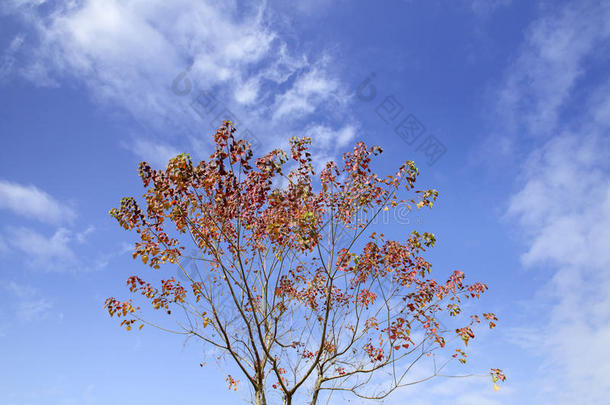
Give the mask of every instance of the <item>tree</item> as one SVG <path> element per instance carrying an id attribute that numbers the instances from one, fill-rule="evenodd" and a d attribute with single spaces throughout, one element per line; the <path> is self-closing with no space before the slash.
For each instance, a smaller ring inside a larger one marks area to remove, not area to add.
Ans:
<path id="1" fill-rule="evenodd" d="M 394 175 L 381 178 L 372 172 L 370 162 L 383 151 L 378 147 L 367 148 L 361 141 L 344 158 L 343 168 L 329 161 L 316 179 L 309 150 L 310 138 L 290 139 L 290 157 L 279 148 L 255 160 L 248 142 L 236 139 L 234 125 L 227 120 L 214 135 L 215 151 L 208 160 L 196 164 L 184 153 L 170 160 L 165 170 L 155 170 L 142 161 L 138 172 L 146 189 L 144 210 L 134 198 L 122 198 L 120 207 L 109 212 L 127 230 L 135 229 L 139 236 L 132 256 L 158 271 L 167 271 L 170 266 L 178 266 L 187 282 L 182 283 L 174 277 L 163 279 L 157 287 L 135 275 L 126 280 L 130 291 L 141 295 L 157 310 L 163 310 L 174 317 L 180 329 L 172 331 L 197 338 L 231 361 L 248 383 L 253 402 L 266 405 L 269 395 L 280 395 L 285 405 L 307 393 L 310 404 L 317 404 L 321 393 L 350 392 L 362 398 L 380 399 L 408 383 L 405 376 L 420 359 L 431 356 L 457 338 L 466 345 L 474 337 L 473 326 L 482 320 L 475 314 L 456 327 L 443 326 L 461 315 L 460 303 L 466 298 L 478 298 L 488 287 L 483 283 L 464 284 L 465 274 L 456 270 L 444 283 L 430 279 L 431 265 L 421 255 L 436 242 L 433 234 L 413 231 L 402 241 L 387 240 L 383 234 L 372 230 L 376 218 L 382 213 L 403 204 L 416 208 L 431 207 L 439 194 L 435 190 L 413 191 L 418 172 L 413 162 L 407 160 Z M 143 318 L 141 308 L 132 302 L 108 298 L 105 305 L 110 314 L 124 318 L 120 324 L 128 329 L 148 323 L 167 329 Z M 179 261 L 187 256 L 205 267 L 190 271 Z M 447 358 L 466 362 L 466 353 L 460 348 Z M 440 375 L 445 364 L 435 364 L 428 379 Z M 501 369 L 491 369 L 493 381 L 504 380 Z M 493 329 L 496 315 L 483 313 L 483 317 Z M 229 388 L 237 389 L 238 380 L 228 374 Z M 402 191 L 411 195 L 411 199 L 398 199 Z M 196 254 L 185 253 L 194 247 Z"/>

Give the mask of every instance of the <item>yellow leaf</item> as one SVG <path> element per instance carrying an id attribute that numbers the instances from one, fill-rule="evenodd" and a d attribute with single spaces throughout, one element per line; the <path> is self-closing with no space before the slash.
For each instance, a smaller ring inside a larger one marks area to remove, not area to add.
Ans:
<path id="1" fill-rule="evenodd" d="M 499 391 L 500 387 L 498 385 L 494 383 L 494 387 L 493 385 L 494 391 Z"/>
<path id="2" fill-rule="evenodd" d="M 388 211 L 390 209 L 386 206 L 384 209 L 384 211 Z"/>
<path id="3" fill-rule="evenodd" d="M 139 326 L 139 330 L 141 330 L 144 326 L 144 324 L 142 324 Z"/>

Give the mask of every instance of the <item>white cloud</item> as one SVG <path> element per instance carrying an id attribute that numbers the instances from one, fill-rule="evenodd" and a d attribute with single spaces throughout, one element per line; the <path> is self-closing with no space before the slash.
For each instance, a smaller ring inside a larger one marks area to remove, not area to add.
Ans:
<path id="1" fill-rule="evenodd" d="M 547 135 L 552 133 L 556 126 L 563 108 L 570 97 L 575 85 L 584 73 L 583 59 L 607 40 L 610 35 L 610 9 L 599 7 L 597 2 L 588 1 L 573 3 L 561 9 L 557 13 L 541 18 L 532 25 L 526 34 L 526 40 L 516 61 L 509 69 L 501 89 L 497 106 L 498 113 L 502 116 L 502 124 L 515 134 L 523 130 L 534 135 Z"/>
<path id="2" fill-rule="evenodd" d="M 0 254 L 3 254 L 8 252 L 9 250 L 7 243 L 5 242 L 3 237 L 0 234 Z"/>
<path id="3" fill-rule="evenodd" d="M 58 85 L 67 80 L 75 80 L 89 88 L 94 98 L 102 103 L 125 110 L 154 133 L 174 133 L 196 138 L 211 134 L 214 128 L 209 124 L 223 108 L 230 109 L 243 126 L 259 136 L 262 142 L 274 147 L 283 140 L 286 134 L 298 133 L 302 128 L 298 119 L 322 111 L 326 122 L 337 118 L 344 122 L 347 115 L 345 91 L 331 68 L 330 58 L 322 50 L 314 59 L 303 53 L 293 52 L 273 27 L 276 18 L 263 1 L 253 6 L 235 2 L 178 0 L 170 3 L 158 0 L 86 0 L 81 2 L 54 3 L 45 7 L 49 12 L 30 5 L 26 7 L 9 6 L 4 8 L 20 16 L 34 28 L 38 35 L 37 42 L 30 40 L 23 44 L 23 56 L 13 70 L 39 85 Z M 216 109 L 201 120 L 189 107 L 202 89 L 214 95 Z M 168 144 L 164 141 L 146 139 L 150 145 L 136 145 L 138 149 L 151 149 L 153 144 Z M 179 82 L 180 88 L 172 90 L 172 84 L 181 72 L 186 72 Z"/>
<path id="4" fill-rule="evenodd" d="M 234 96 L 237 102 L 243 104 L 250 104 L 257 100 L 256 99 L 260 90 L 260 79 L 257 77 L 252 77 L 246 82 L 241 84 L 240 86 L 236 88 Z"/>
<path id="5" fill-rule="evenodd" d="M 283 8 L 283 12 L 290 12 L 294 13 L 295 11 L 299 14 L 314 17 L 319 17 L 327 13 L 325 12 L 334 5 L 338 5 L 341 7 L 348 7 L 350 2 L 334 0 L 313 0 L 298 2 L 287 2 L 280 0 L 278 1 L 273 1 L 275 7 Z"/>
<path id="6" fill-rule="evenodd" d="M 18 215 L 55 225 L 62 224 L 50 235 L 46 235 L 30 227 L 22 226 L 17 227 L 11 226 L 6 227 L 0 235 L 0 253 L 4 256 L 16 254 L 23 258 L 22 261 L 30 267 L 39 269 L 56 271 L 73 270 L 77 267 L 82 267 L 77 255 L 73 249 L 75 243 L 85 243 L 88 237 L 96 228 L 91 225 L 81 232 L 75 232 L 63 226 L 63 224 L 72 222 L 76 217 L 75 211 L 62 204 L 45 192 L 33 186 L 26 186 L 6 181 L 0 180 L 0 207 L 9 210 Z M 34 311 L 35 307 L 22 309 L 26 311 Z"/>
<path id="7" fill-rule="evenodd" d="M 333 129 L 325 125 L 316 124 L 316 125 L 311 126 L 305 131 L 305 135 L 312 138 L 318 147 L 323 149 L 334 146 L 340 148 L 344 147 L 354 139 L 356 132 L 356 127 L 353 125 L 346 125 L 336 130 Z"/>
<path id="8" fill-rule="evenodd" d="M 493 391 L 493 383 L 489 374 L 485 375 L 471 375 L 467 377 L 445 377 L 439 376 L 427 381 L 421 382 L 401 388 L 394 393 L 384 402 L 390 405 L 401 405 L 407 403 L 415 405 L 435 404 L 442 405 L 497 405 L 509 403 L 505 400 L 512 393 L 510 387 L 503 385 L 500 391 Z M 408 382 L 420 381 L 430 376 L 433 369 L 431 364 L 409 373 Z M 457 372 L 453 374 L 445 370 L 443 374 L 448 375 L 463 375 L 463 370 L 459 371 L 462 367 L 457 367 Z M 367 405 L 368 401 L 351 401 Z"/>
<path id="9" fill-rule="evenodd" d="M 11 300 L 13 303 L 13 308 L 19 320 L 28 322 L 46 317 L 53 306 L 51 302 L 45 298 L 40 296 L 39 291 L 31 286 L 19 284 L 13 281 L 4 284 L 6 290 L 8 290 L 15 298 L 15 300 Z"/>
<path id="10" fill-rule="evenodd" d="M 7 77 L 13 68 L 16 61 L 15 55 L 23 43 L 24 39 L 24 35 L 17 35 L 11 42 L 8 47 L 4 52 L 2 57 L 0 60 L 0 82 Z"/>
<path id="11" fill-rule="evenodd" d="M 75 212 L 70 208 L 56 200 L 45 192 L 31 185 L 27 186 L 2 180 L 0 180 L 0 208 L 8 209 L 16 214 L 48 223 L 59 223 L 72 221 L 76 216 Z"/>
<path id="12" fill-rule="evenodd" d="M 75 235 L 75 240 L 79 243 L 85 243 L 87 237 L 95 231 L 95 227 L 91 225 L 81 232 L 77 232 Z"/>
<path id="13" fill-rule="evenodd" d="M 16 8 L 26 9 L 31 7 L 35 7 L 43 4 L 47 2 L 47 0 L 7 0 L 4 5 L 3 3 L 4 9 L 4 11 Z"/>
<path id="14" fill-rule="evenodd" d="M 59 270 L 57 271 L 72 269 L 77 262 L 75 253 L 70 245 L 73 241 L 73 236 L 71 232 L 64 228 L 59 228 L 53 235 L 49 236 L 44 235 L 32 229 L 23 227 L 13 228 L 11 227 L 6 230 L 5 236 L 10 246 L 24 256 L 24 260 L 29 266 L 49 270 Z"/>
<path id="15" fill-rule="evenodd" d="M 551 141 L 535 154 L 524 173 L 526 181 L 521 190 L 512 198 L 509 208 L 509 215 L 518 219 L 526 234 L 529 247 L 522 258 L 526 266 L 548 265 L 557 269 L 547 289 L 553 302 L 548 325 L 533 332 L 538 334 L 537 338 L 529 337 L 529 346 L 537 346 L 537 351 L 546 355 L 546 366 L 551 370 L 544 385 L 559 394 L 556 399 L 562 403 L 578 400 L 584 403 L 602 402 L 610 387 L 607 376 L 610 371 L 610 350 L 605 343 L 610 339 L 610 167 L 606 160 L 610 142 L 607 137 L 600 138 L 592 132 L 576 135 L 566 134 Z"/>
<path id="16" fill-rule="evenodd" d="M 47 300 L 43 298 L 38 299 L 26 300 L 21 301 L 18 305 L 16 310 L 18 318 L 19 318 L 25 321 L 30 321 L 44 317 L 48 311 L 52 308 L 52 304 Z"/>
<path id="17" fill-rule="evenodd" d="M 170 145 L 158 143 L 143 139 L 137 139 L 132 144 L 127 146 L 131 150 L 140 158 L 148 162 L 155 167 L 160 168 L 164 168 L 170 159 L 178 155 L 180 152 Z"/>
<path id="18" fill-rule="evenodd" d="M 522 258 L 523 265 L 536 270 L 549 268 L 552 274 L 532 300 L 532 323 L 517 330 L 517 339 L 523 347 L 542 359 L 541 367 L 532 371 L 537 392 L 536 402 L 569 403 L 604 403 L 610 388 L 610 350 L 606 344 L 610 339 L 610 163 L 607 156 L 610 149 L 610 82 L 603 83 L 591 70 L 591 57 L 604 58 L 597 53 L 596 45 L 610 36 L 610 9 L 597 7 L 597 2 L 571 3 L 557 12 L 536 22 L 528 33 L 527 45 L 509 75 L 498 108 L 506 111 L 508 130 L 524 129 L 520 136 L 541 139 L 538 135 L 547 135 L 546 140 L 533 149 L 520 171 L 521 185 L 510 199 L 506 219 L 514 219 L 526 245 Z M 580 79 L 590 87 L 582 109 L 570 109 L 566 111 L 585 111 L 568 117 L 562 116 L 565 107 L 574 102 L 575 86 Z"/>
<path id="19" fill-rule="evenodd" d="M 339 86 L 336 81 L 325 76 L 323 72 L 317 69 L 308 72 L 296 80 L 294 86 L 287 91 L 276 98 L 273 119 L 278 120 L 288 117 L 297 118 L 314 112 L 317 106 L 322 103 L 329 100 L 329 96 L 336 93 Z"/>
<path id="20" fill-rule="evenodd" d="M 472 11 L 477 15 L 484 17 L 488 16 L 500 8 L 509 6 L 513 0 L 469 0 Z"/>

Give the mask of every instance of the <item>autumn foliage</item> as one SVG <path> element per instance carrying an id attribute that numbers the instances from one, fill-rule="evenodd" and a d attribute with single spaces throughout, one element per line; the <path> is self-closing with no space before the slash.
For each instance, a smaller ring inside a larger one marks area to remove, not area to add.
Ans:
<path id="1" fill-rule="evenodd" d="M 431 278 L 431 264 L 422 256 L 435 242 L 434 234 L 412 231 L 401 241 L 387 240 L 383 234 L 373 230 L 376 216 L 399 205 L 414 208 L 432 207 L 438 194 L 435 190 L 413 191 L 418 172 L 413 162 L 404 162 L 393 175 L 381 178 L 371 171 L 371 160 L 382 152 L 379 147 L 368 148 L 361 142 L 345 155 L 341 166 L 329 161 L 316 177 L 308 147 L 310 139 L 290 139 L 290 153 L 277 149 L 255 160 L 247 142 L 235 139 L 235 127 L 228 121 L 214 134 L 215 150 L 208 160 L 196 164 L 184 153 L 170 160 L 165 170 L 155 170 L 143 161 L 138 172 L 147 190 L 141 203 L 132 198 L 122 198 L 120 208 L 109 211 L 121 226 L 138 234 L 133 256 L 156 271 L 169 273 L 178 266 L 186 282 L 169 276 L 154 285 L 135 275 L 126 280 L 130 290 L 157 310 L 164 310 L 180 325 L 175 332 L 200 339 L 227 359 L 241 375 L 225 378 L 231 390 L 249 386 L 254 403 L 265 404 L 270 396 L 279 396 L 287 405 L 300 395 L 307 395 L 309 404 L 338 389 L 365 398 L 383 398 L 397 388 L 409 384 L 407 374 L 418 361 L 452 347 L 451 342 L 464 341 L 460 348 L 452 348 L 446 358 L 466 362 L 465 348 L 474 336 L 474 327 L 483 321 L 493 328 L 497 317 L 492 313 L 464 316 L 461 309 L 464 300 L 477 298 L 488 289 L 483 283 L 466 284 L 464 272 L 455 271 L 442 283 Z M 105 305 L 111 315 L 118 315 L 127 329 L 149 323 L 134 302 L 109 298 Z M 445 363 L 435 365 L 427 379 L 441 375 Z M 494 383 L 505 379 L 500 369 L 491 369 Z M 187 257 L 200 264 L 193 271 L 182 264 Z"/>

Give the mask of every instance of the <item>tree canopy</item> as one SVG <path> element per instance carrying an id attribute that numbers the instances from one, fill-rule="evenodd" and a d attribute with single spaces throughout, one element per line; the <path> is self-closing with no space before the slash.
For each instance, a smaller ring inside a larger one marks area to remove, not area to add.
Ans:
<path id="1" fill-rule="evenodd" d="M 488 288 L 481 282 L 466 284 L 464 272 L 455 271 L 442 283 L 431 278 L 432 267 L 423 254 L 436 243 L 434 234 L 412 231 L 398 242 L 373 229 L 380 214 L 401 206 L 410 209 L 432 208 L 438 194 L 436 190 L 413 190 L 419 172 L 412 161 L 405 161 L 392 176 L 380 177 L 371 170 L 371 161 L 382 153 L 381 148 L 360 143 L 343 156 L 342 166 L 331 161 L 316 175 L 309 150 L 310 138 L 291 138 L 289 152 L 278 149 L 256 159 L 247 141 L 236 139 L 236 128 L 228 120 L 214 133 L 215 150 L 208 160 L 195 164 L 186 153 L 171 159 L 165 169 L 154 169 L 142 161 L 138 172 L 146 189 L 142 203 L 131 197 L 121 199 L 120 207 L 109 211 L 121 226 L 138 234 L 133 255 L 155 271 L 172 275 L 169 267 L 178 266 L 183 281 L 168 276 L 155 284 L 134 275 L 127 280 L 128 289 L 156 309 L 165 311 L 177 321 L 178 329 L 147 321 L 141 308 L 131 300 L 107 299 L 105 305 L 111 316 L 123 317 L 121 324 L 129 330 L 149 324 L 198 339 L 229 361 L 237 372 L 226 377 L 230 389 L 237 389 L 245 383 L 255 404 L 266 404 L 271 396 L 280 396 L 284 403 L 317 403 L 321 397 L 339 391 L 370 399 L 383 399 L 396 389 L 415 382 L 406 377 L 418 361 L 454 348 L 440 364 L 436 362 L 425 380 L 441 375 L 448 361 L 466 362 L 466 347 L 474 335 L 474 327 L 484 321 L 492 329 L 497 319 L 493 313 L 462 315 L 463 300 L 479 298 Z M 506 379 L 500 369 L 489 371 L 494 383 Z M 190 268 L 184 265 L 185 257 L 199 264 Z M 461 349 L 448 343 L 462 340 Z"/>

